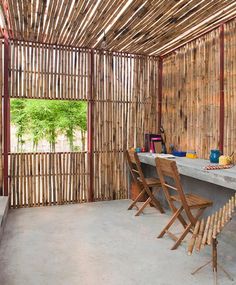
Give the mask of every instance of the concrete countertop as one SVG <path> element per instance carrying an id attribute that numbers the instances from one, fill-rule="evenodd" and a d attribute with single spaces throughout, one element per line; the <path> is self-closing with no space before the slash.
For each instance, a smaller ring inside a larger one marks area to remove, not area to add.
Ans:
<path id="1" fill-rule="evenodd" d="M 197 159 L 191 159 L 184 157 L 175 157 L 174 160 L 176 161 L 180 174 L 187 176 L 204 181 L 232 189 L 236 191 L 236 166 L 229 169 L 219 170 L 204 170 L 204 167 L 210 164 L 209 160 Z M 155 159 L 158 154 L 144 153 L 139 153 L 139 157 L 141 162 L 149 165 L 155 166 Z"/>

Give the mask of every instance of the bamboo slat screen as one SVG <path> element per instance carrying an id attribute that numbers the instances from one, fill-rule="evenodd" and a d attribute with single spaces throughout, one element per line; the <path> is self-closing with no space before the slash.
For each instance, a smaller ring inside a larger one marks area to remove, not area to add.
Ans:
<path id="1" fill-rule="evenodd" d="M 94 200 L 101 200 L 120 199 L 128 197 L 128 185 L 124 152 L 129 147 L 143 146 L 145 133 L 156 132 L 157 122 L 157 84 L 158 62 L 156 57 L 141 57 L 128 54 L 102 52 L 77 49 L 72 50 L 60 47 L 31 43 L 11 41 L 10 88 L 10 97 L 15 98 L 28 98 L 49 99 L 86 100 L 93 105 L 94 118 L 93 122 L 94 184 Z M 9 154 L 9 184 L 12 196 L 11 201 L 13 207 L 48 205 L 87 201 L 87 195 L 89 176 L 87 154 L 80 153 L 52 154 L 44 153 L 32 154 L 34 153 Z M 91 96 L 90 83 L 92 79 L 93 85 L 93 91 Z M 91 73 L 91 57 L 93 57 L 93 73 Z M 75 164 L 78 173 L 73 173 Z M 71 161 L 75 155 L 75 162 Z"/>
<path id="2" fill-rule="evenodd" d="M 225 67 L 224 65 L 225 72 L 224 76 L 225 76 L 224 86 L 225 90 L 224 95 L 225 93 L 225 117 L 224 140 L 224 153 L 230 155 L 236 148 L 236 59 L 236 20 L 230 22 L 225 25 L 225 46 L 224 50 L 225 52 L 224 57 L 225 57 L 224 61 Z"/>
<path id="3" fill-rule="evenodd" d="M 63 99 L 64 100 L 86 100 L 88 96 L 88 81 L 89 73 L 88 69 L 89 63 L 89 55 L 88 50 L 75 48 L 63 47 L 58 47 L 51 45 L 40 44 L 25 42 L 11 41 L 10 85 L 10 96 L 13 98 Z"/>
<path id="4" fill-rule="evenodd" d="M 85 202 L 87 201 L 87 176 L 88 176 L 86 163 L 87 159 L 87 153 L 72 152 L 68 153 L 11 153 L 9 156 L 10 166 L 9 181 L 9 185 L 11 192 L 11 205 L 14 207 L 38 206 L 42 205 L 44 206 L 49 205 Z"/>
<path id="5" fill-rule="evenodd" d="M 157 59 L 150 57 L 140 57 L 122 54 L 112 54 L 97 52 L 94 57 L 94 132 L 93 136 L 94 144 L 94 155 L 95 183 L 94 188 L 95 200 L 116 199 L 127 198 L 128 192 L 127 182 L 126 164 L 123 151 L 130 147 L 143 146 L 145 133 L 155 133 L 157 130 L 157 70 L 158 63 Z"/>
<path id="6" fill-rule="evenodd" d="M 162 110 L 162 124 L 167 134 L 167 148 L 173 143 L 176 148 L 184 150 L 196 150 L 199 158 L 208 158 L 210 149 L 218 148 L 219 134 L 219 104 L 220 99 L 219 68 L 219 30 L 216 30 L 182 47 L 167 57 L 163 61 L 163 87 Z"/>
<path id="7" fill-rule="evenodd" d="M 89 91 L 90 69 L 90 54 L 87 49 L 69 48 L 59 46 L 14 41 L 10 41 L 10 48 L 11 57 L 10 64 L 10 97 L 14 98 L 66 100 L 87 100 Z M 79 202 L 83 202 L 87 201 L 88 180 L 87 153 L 76 153 L 21 153 L 9 155 L 9 188 L 11 192 L 11 205 L 14 207 L 47 205 Z"/>

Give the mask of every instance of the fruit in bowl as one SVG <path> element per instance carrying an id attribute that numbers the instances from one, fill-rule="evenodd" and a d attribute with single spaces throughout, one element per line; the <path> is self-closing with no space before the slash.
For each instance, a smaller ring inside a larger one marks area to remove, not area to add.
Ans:
<path id="1" fill-rule="evenodd" d="M 233 158 L 234 157 L 230 156 L 221 155 L 219 158 L 219 165 L 229 165 L 233 163 Z"/>

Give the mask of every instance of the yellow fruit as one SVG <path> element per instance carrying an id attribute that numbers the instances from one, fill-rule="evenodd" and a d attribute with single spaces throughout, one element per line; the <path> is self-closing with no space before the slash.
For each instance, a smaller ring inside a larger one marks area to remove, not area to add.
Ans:
<path id="1" fill-rule="evenodd" d="M 230 156 L 226 156 L 222 155 L 223 156 L 220 156 L 219 160 L 219 164 L 222 165 L 228 165 L 232 163 L 232 158 Z"/>

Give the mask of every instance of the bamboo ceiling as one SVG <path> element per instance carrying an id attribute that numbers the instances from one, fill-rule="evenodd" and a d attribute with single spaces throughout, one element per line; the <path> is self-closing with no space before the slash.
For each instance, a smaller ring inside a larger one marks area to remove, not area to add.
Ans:
<path id="1" fill-rule="evenodd" d="M 192 1 L 181 0 L 71 0 L 0 0 L 2 12 L 1 21 L 5 23 L 6 28 L 11 38 L 22 40 L 35 41 L 53 44 L 85 47 L 100 48 L 104 31 L 106 32 L 106 37 L 107 49 L 135 53 L 156 54 L 163 54 L 209 29 L 214 27 L 223 21 L 236 15 L 236 0 L 190 0 Z"/>

